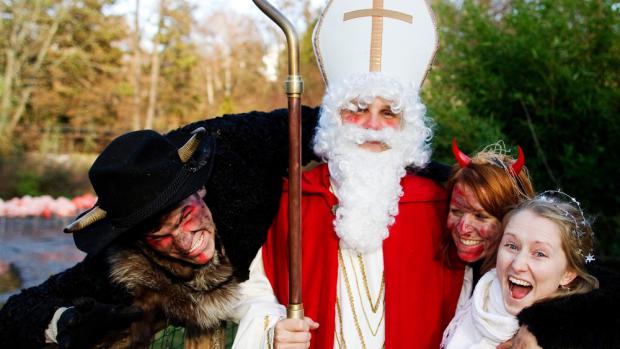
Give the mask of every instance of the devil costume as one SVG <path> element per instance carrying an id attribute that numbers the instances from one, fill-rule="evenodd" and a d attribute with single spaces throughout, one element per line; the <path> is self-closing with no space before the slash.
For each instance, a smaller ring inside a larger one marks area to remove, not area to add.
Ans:
<path id="1" fill-rule="evenodd" d="M 277 110 L 270 113 L 253 112 L 241 115 L 230 115 L 215 119 L 198 122 L 169 133 L 165 138 L 178 148 L 186 142 L 193 131 L 200 127 L 205 129 L 204 139 L 197 152 L 206 155 L 187 166 L 187 173 L 196 172 L 191 185 L 174 199 L 179 201 L 198 189 L 197 185 L 205 185 L 207 192 L 205 200 L 213 215 L 213 220 L 226 251 L 226 257 L 219 243 L 214 259 L 205 266 L 198 266 L 158 255 L 135 238 L 146 231 L 146 223 L 124 222 L 132 229 L 119 229 L 119 225 L 110 230 L 117 234 L 112 241 L 84 238 L 88 232 L 74 234 L 77 246 L 88 253 L 84 261 L 69 269 L 51 277 L 43 284 L 25 290 L 9 299 L 0 312 L 0 348 L 40 348 L 46 346 L 44 333 L 56 311 L 62 307 L 87 308 L 83 315 L 97 316 L 96 326 L 123 329 L 133 322 L 132 328 L 143 325 L 150 338 L 152 332 L 170 323 L 186 326 L 191 334 L 192 327 L 205 331 L 225 318 L 230 303 L 234 301 L 237 280 L 246 278 L 249 264 L 264 240 L 273 215 L 277 211 L 281 189 L 281 181 L 288 165 L 287 110 Z M 312 154 L 308 146 L 316 121 L 317 109 L 303 107 L 302 138 L 304 161 Z M 104 339 L 98 343 L 109 348 L 114 342 L 122 347 L 127 341 L 126 330 Z M 122 197 L 136 188 L 116 188 L 116 195 Z M 129 305 L 138 305 L 142 315 L 139 321 L 134 322 L 138 317 Z M 159 212 L 175 202 L 160 203 Z M 115 317 L 106 324 L 105 314 L 113 313 Z M 110 205 L 108 215 L 112 214 L 114 205 Z M 99 226 L 99 232 L 106 231 L 106 227 Z M 148 193 L 143 182 L 139 187 Z M 153 188 L 152 192 L 160 192 L 162 188 Z M 82 297 L 88 297 L 89 301 L 84 302 Z M 161 197 L 154 193 L 153 199 Z M 109 311 L 97 312 L 104 308 Z"/>

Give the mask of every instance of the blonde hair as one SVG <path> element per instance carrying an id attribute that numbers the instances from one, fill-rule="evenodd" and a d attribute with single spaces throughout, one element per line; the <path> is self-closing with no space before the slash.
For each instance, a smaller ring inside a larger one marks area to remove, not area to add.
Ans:
<path id="1" fill-rule="evenodd" d="M 576 201 L 566 194 L 561 193 L 572 200 L 569 203 L 556 195 L 551 196 L 546 192 L 530 200 L 525 201 L 504 216 L 504 226 L 518 213 L 527 210 L 554 223 L 559 229 L 562 249 L 567 259 L 569 270 L 574 271 L 577 275 L 570 283 L 559 288 L 559 292 L 556 296 L 563 296 L 572 294 L 585 293 L 597 288 L 599 284 L 597 279 L 586 270 L 586 257 L 593 257 L 594 235 L 590 225 Z"/>
<path id="2" fill-rule="evenodd" d="M 483 208 L 490 214 L 501 222 L 505 214 L 522 201 L 531 198 L 534 194 L 533 186 L 527 169 L 525 165 L 515 177 L 510 167 L 516 160 L 508 155 L 502 141 L 488 146 L 471 158 L 471 162 L 465 167 L 461 168 L 459 164 L 455 164 L 452 169 L 452 173 L 448 181 L 447 188 L 451 194 L 455 185 L 459 184 L 471 190 Z M 450 232 L 446 228 L 442 237 L 441 253 L 445 262 L 450 266 L 461 263 L 456 254 L 456 247 Z M 481 269 L 482 274 L 495 266 L 497 248 L 492 248 L 486 256 Z M 501 230 L 497 235 L 496 240 L 492 246 L 497 246 L 501 238 Z"/>

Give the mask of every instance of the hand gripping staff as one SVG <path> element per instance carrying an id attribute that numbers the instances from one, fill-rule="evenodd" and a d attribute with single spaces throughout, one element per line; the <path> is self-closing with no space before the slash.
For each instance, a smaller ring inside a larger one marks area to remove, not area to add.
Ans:
<path id="1" fill-rule="evenodd" d="M 304 319 L 301 289 L 301 159 L 301 95 L 303 91 L 303 81 L 299 72 L 300 68 L 299 51 L 299 40 L 295 29 L 291 22 L 266 0 L 253 0 L 259 9 L 263 12 L 282 29 L 286 37 L 288 53 L 288 76 L 284 85 L 288 100 L 289 126 L 289 212 L 289 303 L 287 307 L 287 317 L 291 319 Z"/>

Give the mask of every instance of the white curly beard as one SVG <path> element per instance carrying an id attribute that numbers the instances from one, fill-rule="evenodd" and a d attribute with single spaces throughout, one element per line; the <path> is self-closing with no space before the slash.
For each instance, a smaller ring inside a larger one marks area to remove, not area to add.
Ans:
<path id="1" fill-rule="evenodd" d="M 382 241 L 389 236 L 389 227 L 393 224 L 398 213 L 398 203 L 402 194 L 401 179 L 406 173 L 405 168 L 410 165 L 422 167 L 429 161 L 431 151 L 428 142 L 432 135 L 425 113 L 425 108 L 419 101 L 416 91 L 403 89 L 398 83 L 376 73 L 370 73 L 342 83 L 330 90 L 325 97 L 313 148 L 317 154 L 327 161 L 334 191 L 339 200 L 334 226 L 342 248 L 351 249 L 361 253 L 373 252 L 382 246 Z M 379 131 L 367 130 L 355 125 L 342 125 L 340 111 L 353 99 L 370 101 L 376 97 L 380 97 L 393 102 L 393 108 L 401 110 L 403 114 L 403 127 L 399 129 L 385 128 Z M 377 141 L 385 143 L 390 149 L 376 153 L 364 149 L 359 146 L 367 141 Z M 352 95 L 351 91 L 363 91 Z"/>

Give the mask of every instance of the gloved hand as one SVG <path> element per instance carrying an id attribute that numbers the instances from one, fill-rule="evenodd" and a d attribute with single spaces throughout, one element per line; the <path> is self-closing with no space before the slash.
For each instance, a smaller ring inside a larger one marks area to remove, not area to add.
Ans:
<path id="1" fill-rule="evenodd" d="M 63 312 L 57 323 L 58 333 L 56 338 L 60 349 L 90 348 L 108 334 L 117 331 L 121 331 L 127 328 L 135 321 L 139 319 L 143 316 L 142 310 L 135 306 L 116 305 L 100 303 L 92 298 L 79 298 L 74 300 L 74 306 Z"/>

